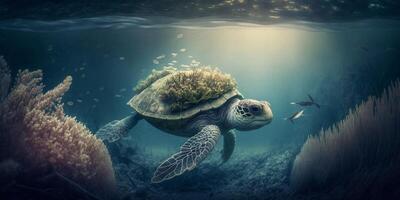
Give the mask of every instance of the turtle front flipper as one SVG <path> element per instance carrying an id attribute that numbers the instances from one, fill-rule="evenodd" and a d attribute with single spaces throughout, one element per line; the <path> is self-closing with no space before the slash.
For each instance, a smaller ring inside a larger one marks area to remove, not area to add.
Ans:
<path id="1" fill-rule="evenodd" d="M 204 160 L 214 147 L 221 133 L 219 127 L 214 125 L 208 125 L 203 128 L 200 132 L 190 138 L 181 146 L 180 151 L 173 155 L 162 163 L 156 170 L 151 181 L 154 183 L 159 183 L 163 181 L 171 179 L 176 176 L 180 175 L 186 171 L 189 171 L 195 168 L 197 164 Z"/>
<path id="2" fill-rule="evenodd" d="M 224 134 L 223 133 L 224 139 L 224 144 L 223 149 L 221 153 L 222 153 L 222 163 L 224 163 L 229 160 L 234 150 L 235 146 L 235 142 L 236 138 L 235 134 L 233 130 L 229 131 Z"/>
<path id="3" fill-rule="evenodd" d="M 141 116 L 136 113 L 132 115 L 124 118 L 120 120 L 115 120 L 110 122 L 101 128 L 96 132 L 96 137 L 102 140 L 103 141 L 111 143 L 117 141 L 127 134 L 129 130 L 133 128 L 141 118 Z"/>

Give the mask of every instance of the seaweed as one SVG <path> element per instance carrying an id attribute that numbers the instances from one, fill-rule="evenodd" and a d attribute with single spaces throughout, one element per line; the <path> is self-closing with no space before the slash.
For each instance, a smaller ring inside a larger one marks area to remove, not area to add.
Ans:
<path id="1" fill-rule="evenodd" d="M 157 70 L 153 69 L 151 73 L 146 79 L 142 80 L 140 80 L 134 90 L 135 93 L 138 94 L 148 87 L 153 83 L 161 78 L 173 73 L 177 71 L 177 69 L 173 67 L 164 67 L 163 69 L 159 70 Z"/>
<path id="2" fill-rule="evenodd" d="M 204 102 L 221 97 L 224 94 L 235 89 L 237 85 L 235 80 L 228 74 L 222 73 L 218 68 L 204 67 L 200 67 L 198 68 L 193 68 L 175 73 L 172 77 L 168 79 L 161 93 L 162 102 L 163 101 L 170 104 L 172 113 L 190 108 Z"/>

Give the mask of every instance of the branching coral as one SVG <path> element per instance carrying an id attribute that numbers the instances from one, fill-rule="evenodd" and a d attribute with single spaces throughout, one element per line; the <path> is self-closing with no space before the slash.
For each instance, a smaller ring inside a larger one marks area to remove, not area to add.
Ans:
<path id="1" fill-rule="evenodd" d="M 228 74 L 223 74 L 220 70 L 207 67 L 203 67 L 199 68 L 194 68 L 177 72 L 170 78 L 167 81 L 161 93 L 163 101 L 171 104 L 171 111 L 178 111 L 186 109 L 203 102 L 207 101 L 211 99 L 215 99 L 232 90 L 236 88 L 236 81 Z"/>
<path id="2" fill-rule="evenodd" d="M 400 81 L 397 81 L 387 89 L 380 98 L 371 97 L 365 102 L 358 106 L 355 110 L 350 112 L 346 118 L 333 127 L 327 130 L 322 130 L 319 136 L 315 136 L 309 137 L 296 158 L 292 169 L 291 180 L 291 184 L 296 190 L 300 191 L 318 187 L 326 187 L 333 183 L 352 183 L 347 185 L 349 189 L 348 194 L 358 190 L 358 194 L 367 194 L 366 191 L 379 187 L 385 188 L 385 193 L 389 191 L 389 186 L 394 186 L 400 189 L 398 185 L 388 182 L 400 179 L 400 173 L 397 172 L 400 166 Z M 383 190 L 376 193 L 382 195 Z M 379 182 L 378 186 L 375 182 Z"/>
<path id="3" fill-rule="evenodd" d="M 89 190 L 102 193 L 105 195 L 115 189 L 115 179 L 109 154 L 104 144 L 99 140 L 81 123 L 74 118 L 64 114 L 61 99 L 64 93 L 68 91 L 72 81 L 72 78 L 68 76 L 64 81 L 53 89 L 43 94 L 42 73 L 40 70 L 36 71 L 29 71 L 25 70 L 18 73 L 15 84 L 8 95 L 0 104 L 0 161 L 10 159 L 17 161 L 30 170 L 37 172 L 50 167 L 62 175 L 79 183 Z"/>
<path id="4" fill-rule="evenodd" d="M 177 71 L 177 69 L 173 67 L 165 67 L 161 70 L 155 70 L 153 69 L 150 75 L 145 79 L 140 81 L 134 89 L 134 90 L 137 94 L 144 90 L 145 89 L 157 80 L 168 75 L 173 73 Z"/>

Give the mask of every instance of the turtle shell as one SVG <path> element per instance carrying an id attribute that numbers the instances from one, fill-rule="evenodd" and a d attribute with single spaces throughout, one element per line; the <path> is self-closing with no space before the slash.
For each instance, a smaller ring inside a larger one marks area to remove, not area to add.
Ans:
<path id="1" fill-rule="evenodd" d="M 169 80 L 173 77 L 175 73 L 173 73 L 161 78 L 154 82 L 145 89 L 138 94 L 133 97 L 127 104 L 132 107 L 135 111 L 144 116 L 160 120 L 181 120 L 188 119 L 201 112 L 220 107 L 230 99 L 235 97 L 239 98 L 243 98 L 235 86 L 232 90 L 228 91 L 216 98 L 213 98 L 203 102 L 201 102 L 186 109 L 178 111 L 174 111 L 170 103 L 163 101 L 162 94 L 165 89 L 164 89 L 167 82 Z"/>

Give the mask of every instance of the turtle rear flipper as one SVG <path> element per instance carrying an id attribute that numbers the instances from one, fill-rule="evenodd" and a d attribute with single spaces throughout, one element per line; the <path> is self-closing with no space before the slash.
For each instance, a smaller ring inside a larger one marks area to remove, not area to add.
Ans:
<path id="1" fill-rule="evenodd" d="M 103 141 L 111 143 L 117 141 L 127 134 L 129 130 L 133 128 L 141 118 L 140 115 L 136 114 L 131 115 L 120 120 L 115 120 L 108 123 L 97 131 L 96 134 L 97 138 L 101 139 Z"/>
<path id="2" fill-rule="evenodd" d="M 204 160 L 214 147 L 220 135 L 221 131 L 217 126 L 213 125 L 209 125 L 204 127 L 201 131 L 187 140 L 181 147 L 179 152 L 173 155 L 162 163 L 156 170 L 152 179 L 150 180 L 154 183 L 159 183 L 173 178 L 182 174 L 186 171 L 189 171 L 195 168 L 200 162 Z"/>

